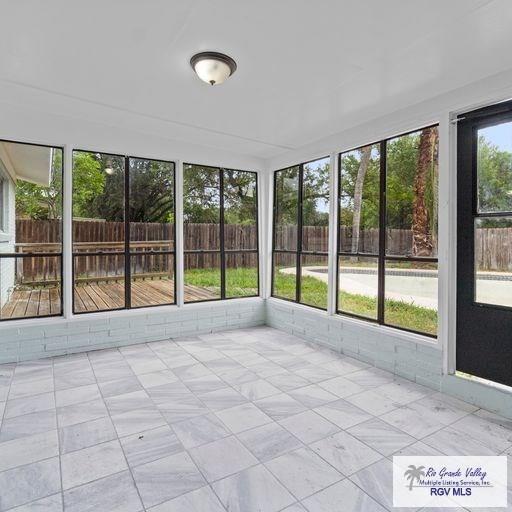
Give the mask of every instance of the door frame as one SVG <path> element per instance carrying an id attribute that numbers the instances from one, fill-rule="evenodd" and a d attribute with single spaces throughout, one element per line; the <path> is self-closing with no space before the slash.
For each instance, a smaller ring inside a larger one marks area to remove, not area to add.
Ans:
<path id="1" fill-rule="evenodd" d="M 457 375 L 457 340 L 459 306 L 458 301 L 459 287 L 458 282 L 459 270 L 459 241 L 463 233 L 458 221 L 461 214 L 467 215 L 467 209 L 463 212 L 459 200 L 460 187 L 459 164 L 464 158 L 471 167 L 470 185 L 465 190 L 468 197 L 464 198 L 471 203 L 472 218 L 475 218 L 476 198 L 477 192 L 475 186 L 476 176 L 475 147 L 470 155 L 462 155 L 463 148 L 459 144 L 459 123 L 464 121 L 468 122 L 489 119 L 489 126 L 500 123 L 500 119 L 512 121 L 512 99 L 507 98 L 455 111 L 450 113 L 448 117 L 449 171 L 449 216 L 448 220 L 450 233 L 448 262 L 449 266 L 448 305 L 446 313 L 450 320 L 444 345 L 445 353 L 443 357 L 443 373 L 460 378 L 466 378 L 462 375 Z M 510 389 L 507 385 L 478 376 L 472 376 L 476 383 L 494 388 L 501 388 Z M 480 304 L 483 308 L 487 307 L 502 310 L 511 310 L 512 308 L 503 306 L 488 304 Z M 477 292 L 473 283 L 473 292 Z M 473 300 L 474 304 L 479 304 L 476 300 Z M 474 126 L 470 129 L 474 130 Z"/>

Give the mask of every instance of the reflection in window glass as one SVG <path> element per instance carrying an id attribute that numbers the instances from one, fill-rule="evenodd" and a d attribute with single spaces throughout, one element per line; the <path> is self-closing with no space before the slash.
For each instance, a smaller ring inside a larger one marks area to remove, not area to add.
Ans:
<path id="1" fill-rule="evenodd" d="M 386 324 L 429 334 L 437 335 L 438 285 L 437 263 L 412 261 L 388 261 L 385 266 L 385 291 L 384 316 Z"/>
<path id="2" fill-rule="evenodd" d="M 297 247 L 298 211 L 299 168 L 299 166 L 275 172 L 275 230 L 274 237 L 276 250 L 289 250 L 296 251 Z"/>
<path id="3" fill-rule="evenodd" d="M 302 251 L 324 252 L 328 252 L 329 201 L 330 163 L 329 157 L 305 164 L 304 163 L 303 176 L 302 230 Z"/>
<path id="4" fill-rule="evenodd" d="M 327 309 L 328 286 L 328 276 L 327 272 L 328 268 L 328 257 L 320 255 L 303 255 L 301 257 L 301 275 L 300 290 L 301 294 L 300 303 L 323 309 Z"/>
<path id="5" fill-rule="evenodd" d="M 379 254 L 379 191 L 380 169 L 380 155 L 379 144 L 374 144 L 347 152 L 340 155 L 340 182 L 339 215 L 340 219 L 339 238 L 340 252 Z"/>
<path id="6" fill-rule="evenodd" d="M 62 209 L 62 149 L 51 147 L 5 141 L 0 142 L 0 320 L 58 315 L 62 314 L 61 307 Z M 51 256 L 38 256 L 45 253 Z"/>
<path id="7" fill-rule="evenodd" d="M 512 258 L 512 217 L 502 217 L 494 218 L 476 218 L 475 223 L 475 267 L 476 275 L 475 298 L 476 302 L 503 306 L 512 307 L 512 269 L 510 265 Z"/>
<path id="8" fill-rule="evenodd" d="M 252 172 L 231 170 L 224 170 L 224 228 L 225 238 L 224 242 L 226 250 L 253 250 L 257 249 L 257 197 L 256 174 Z"/>
<path id="9" fill-rule="evenodd" d="M 292 300 L 296 300 L 296 271 L 297 259 L 295 253 L 274 253 L 273 260 L 273 296 Z"/>
<path id="10" fill-rule="evenodd" d="M 478 130 L 477 165 L 478 189 L 478 211 L 482 213 L 495 212 L 512 212 L 512 122 L 507 122 Z"/>
<path id="11" fill-rule="evenodd" d="M 343 312 L 376 320 L 378 312 L 378 259 L 374 258 L 353 256 L 339 256 L 338 278 L 339 282 L 338 289 L 338 309 Z"/>
<path id="12" fill-rule="evenodd" d="M 386 254 L 422 257 L 437 257 L 438 191 L 438 127 L 434 126 L 389 140 L 386 145 Z"/>

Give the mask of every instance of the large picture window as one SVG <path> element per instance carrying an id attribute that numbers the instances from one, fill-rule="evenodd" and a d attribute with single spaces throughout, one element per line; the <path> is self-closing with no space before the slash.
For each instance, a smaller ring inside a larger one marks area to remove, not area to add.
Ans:
<path id="1" fill-rule="evenodd" d="M 84 151 L 73 151 L 73 272 L 74 280 L 73 311 L 77 313 L 173 304 L 176 296 L 175 267 L 175 167 L 173 162 Z"/>
<path id="2" fill-rule="evenodd" d="M 253 296 L 259 295 L 258 245 L 257 174 L 253 172 L 226 169 L 190 164 L 184 164 L 184 292 L 185 302 L 195 302 Z"/>
<path id="3" fill-rule="evenodd" d="M 0 320 L 54 316 L 62 314 L 62 208 L 63 152 L 62 148 L 5 141 L 0 141 Z"/>
<path id="4" fill-rule="evenodd" d="M 274 176 L 274 218 L 273 243 L 272 295 L 281 298 L 323 309 L 327 308 L 328 287 L 329 191 L 330 165 L 329 157 L 277 171 Z"/>
<path id="5" fill-rule="evenodd" d="M 438 188 L 438 127 L 433 126 L 339 154 L 339 202 L 337 308 L 338 312 L 364 318 L 388 325 L 433 336 L 437 335 L 437 254 Z"/>

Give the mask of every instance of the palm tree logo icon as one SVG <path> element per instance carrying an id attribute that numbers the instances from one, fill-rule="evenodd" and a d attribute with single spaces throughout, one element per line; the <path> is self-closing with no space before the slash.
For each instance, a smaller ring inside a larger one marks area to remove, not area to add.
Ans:
<path id="1" fill-rule="evenodd" d="M 419 481 L 421 477 L 425 476 L 425 472 L 423 471 L 424 467 L 425 466 L 421 466 L 417 467 L 414 465 L 409 465 L 407 470 L 405 471 L 404 475 L 409 481 L 409 490 L 412 491 L 413 485 L 415 480 Z"/>

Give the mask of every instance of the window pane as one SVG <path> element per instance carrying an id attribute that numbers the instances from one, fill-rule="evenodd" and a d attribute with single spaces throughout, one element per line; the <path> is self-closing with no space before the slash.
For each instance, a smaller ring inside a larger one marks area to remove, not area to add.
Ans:
<path id="1" fill-rule="evenodd" d="M 130 227 L 130 250 L 145 251 L 174 251 L 174 234 L 175 218 L 174 195 L 174 163 L 162 161 L 134 158 L 129 159 L 129 171 L 130 193 L 129 201 Z"/>
<path id="2" fill-rule="evenodd" d="M 503 217 L 501 218 L 481 218 L 475 220 L 475 254 L 476 288 L 475 298 L 476 302 L 512 307 L 512 217 Z"/>
<path id="3" fill-rule="evenodd" d="M 302 216 L 303 220 L 302 239 L 302 250 L 306 251 L 323 252 L 328 252 L 328 246 L 329 206 L 330 158 L 326 158 L 304 164 L 303 173 L 303 197 Z"/>
<path id="4" fill-rule="evenodd" d="M 24 318 L 62 314 L 61 307 L 61 256 L 36 257 L 0 258 L 0 319 Z"/>
<path id="5" fill-rule="evenodd" d="M 512 212 L 512 122 L 507 122 L 478 130 L 477 166 L 478 184 L 478 212 Z"/>
<path id="6" fill-rule="evenodd" d="M 363 253 L 378 254 L 379 250 L 379 201 L 380 179 L 380 149 L 379 144 L 366 146 L 340 155 L 340 166 L 339 231 L 339 247 L 341 252 Z"/>
<path id="7" fill-rule="evenodd" d="M 112 254 L 114 255 L 74 256 L 74 310 L 76 313 L 125 308 L 125 261 L 124 254 Z"/>
<path id="8" fill-rule="evenodd" d="M 184 244 L 185 250 L 220 250 L 220 185 L 219 168 L 185 164 L 184 169 Z"/>
<path id="9" fill-rule="evenodd" d="M 254 296 L 258 295 L 258 257 L 257 253 L 228 253 L 226 256 L 226 271 L 225 275 L 226 283 L 226 298 L 249 296 Z"/>
<path id="10" fill-rule="evenodd" d="M 252 172 L 229 170 L 224 171 L 224 225 L 225 239 L 224 241 L 226 250 L 255 249 L 258 247 L 257 232 L 257 205 L 256 174 Z"/>
<path id="11" fill-rule="evenodd" d="M 323 309 L 327 309 L 328 283 L 328 257 L 317 255 L 301 255 L 301 295 L 300 302 L 304 304 L 311 305 Z"/>
<path id="12" fill-rule="evenodd" d="M 186 253 L 184 256 L 184 290 L 185 302 L 191 302 L 209 300 L 213 300 L 221 298 L 221 282 L 220 259 L 220 253 Z"/>
<path id="13" fill-rule="evenodd" d="M 275 172 L 275 231 L 274 235 L 275 239 L 275 249 L 280 250 L 297 250 L 298 210 L 299 166 Z"/>
<path id="14" fill-rule="evenodd" d="M 273 286 L 272 295 L 276 297 L 284 298 L 292 300 L 296 300 L 296 254 L 288 253 L 274 253 L 273 260 Z"/>
<path id="15" fill-rule="evenodd" d="M 174 295 L 174 255 L 170 254 L 148 254 L 140 253 L 138 254 L 131 254 L 130 258 L 131 272 L 131 306 L 136 307 L 156 305 L 171 304 L 175 302 Z"/>
<path id="16" fill-rule="evenodd" d="M 0 141 L 0 180 L 2 184 L 0 194 L 0 253 L 61 253 L 62 231 L 62 149 L 56 148 L 10 142 Z"/>
<path id="17" fill-rule="evenodd" d="M 339 262 L 338 277 L 339 281 L 338 294 L 338 309 L 339 311 L 373 319 L 376 319 L 378 314 L 378 259 L 365 257 L 351 257 L 339 256 Z"/>
<path id="18" fill-rule="evenodd" d="M 438 127 L 431 127 L 387 141 L 386 209 L 386 254 L 403 255 L 412 255 L 420 257 L 437 257 L 438 194 Z"/>
<path id="19" fill-rule="evenodd" d="M 403 262 L 393 261 L 387 261 L 385 267 L 385 310 L 384 319 L 386 324 L 429 334 L 437 335 L 438 284 L 437 263 L 427 263 L 407 261 Z"/>
<path id="20" fill-rule="evenodd" d="M 82 253 L 104 251 L 124 251 L 125 230 L 124 217 L 124 199 L 125 161 L 124 157 L 101 153 L 73 151 L 73 251 Z"/>

